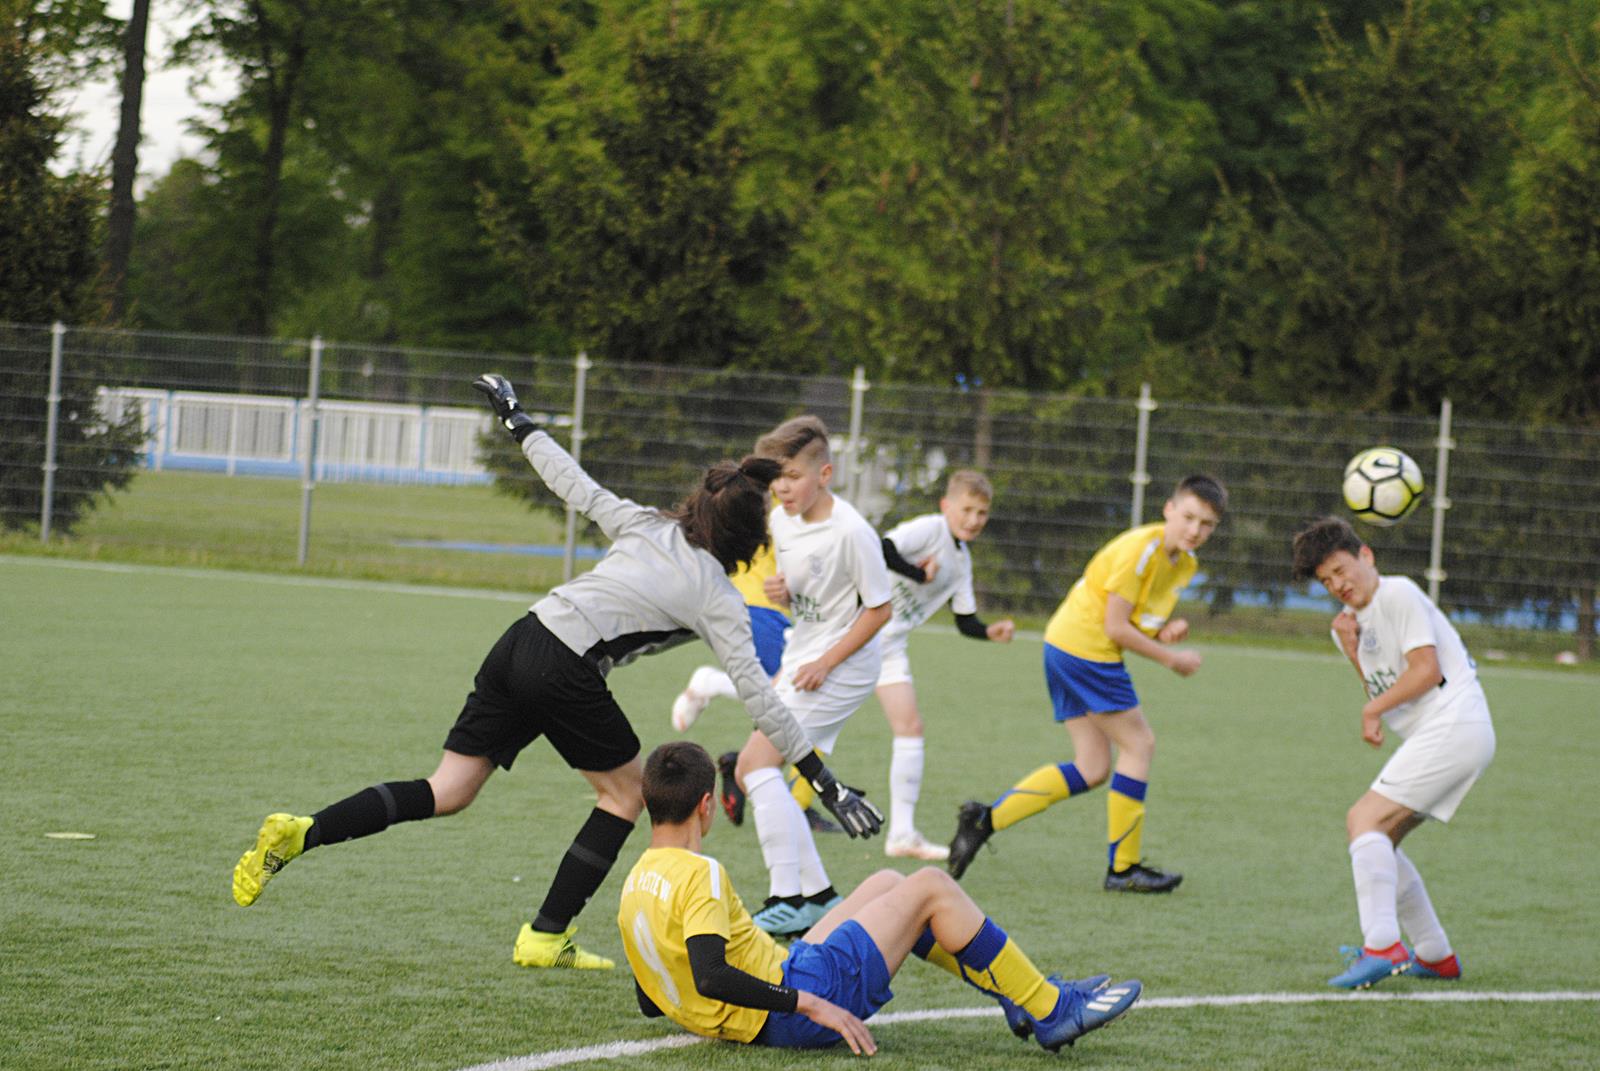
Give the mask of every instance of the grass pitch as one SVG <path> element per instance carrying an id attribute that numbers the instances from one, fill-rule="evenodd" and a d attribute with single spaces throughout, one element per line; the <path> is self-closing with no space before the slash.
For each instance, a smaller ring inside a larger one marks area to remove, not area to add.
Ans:
<path id="1" fill-rule="evenodd" d="M 8 1068 L 454 1068 L 559 1048 L 669 1036 L 672 1027 L 637 1017 L 627 973 L 544 973 L 515 968 L 510 945 L 591 804 L 581 780 L 538 742 L 465 813 L 318 850 L 291 865 L 248 911 L 231 902 L 229 872 L 267 811 L 309 812 L 375 781 L 427 775 L 482 656 L 527 601 L 516 593 L 449 594 L 224 573 L 92 569 L 37 559 L 0 558 L 0 706 L 4 863 L 0 870 L 0 1062 Z M 963 884 L 1045 969 L 1142 977 L 1148 998 L 1268 992 L 1324 993 L 1337 945 L 1358 938 L 1341 820 L 1382 760 L 1358 739 L 1359 689 L 1351 671 L 1332 656 L 1208 647 L 1204 669 L 1188 681 L 1135 661 L 1134 675 L 1159 738 L 1145 853 L 1188 877 L 1170 898 L 1115 897 L 1098 891 L 1104 864 L 1104 797 L 1073 800 L 997 836 Z M 1448 827 L 1425 827 L 1407 841 L 1469 974 L 1450 992 L 1600 989 L 1592 818 L 1598 809 L 1595 677 L 1489 666 L 1483 671 L 1499 734 L 1499 757 Z M 1071 1066 L 1133 1068 L 1593 1067 L 1600 1041 L 1595 1003 L 1342 1003 L 1139 1009 L 1058 1059 Z M 1037 764 L 1066 757 L 1065 733 L 1048 719 L 1036 640 L 989 646 L 924 629 L 911 648 L 930 744 L 919 824 L 933 838 L 948 837 L 961 799 L 990 798 Z M 879 1025 L 877 1067 L 979 1069 L 1049 1066 L 1054 1057 L 1012 1039 L 998 1017 Z M 610 680 L 648 748 L 668 737 L 667 705 L 705 648 L 687 648 L 618 670 Z M 852 1060 L 845 1049 L 799 1055 L 710 1044 L 628 1058 L 629 1068 L 812 1068 Z M 833 766 L 887 807 L 888 730 L 873 703 L 849 727 Z M 914 962 L 898 976 L 892 1011 L 980 1006 L 984 997 Z M 718 824 L 708 841 L 749 903 L 766 891 L 754 832 Z M 618 883 L 645 841 L 641 832 L 581 920 L 580 941 L 620 959 L 613 913 Z M 842 888 L 885 864 L 880 843 L 823 838 L 822 855 Z M 692 734 L 714 752 L 738 745 L 749 729 L 741 710 L 713 706 Z M 1395 978 L 1383 992 L 1435 992 L 1440 985 Z M 95 840 L 47 839 L 61 831 L 95 833 Z"/>

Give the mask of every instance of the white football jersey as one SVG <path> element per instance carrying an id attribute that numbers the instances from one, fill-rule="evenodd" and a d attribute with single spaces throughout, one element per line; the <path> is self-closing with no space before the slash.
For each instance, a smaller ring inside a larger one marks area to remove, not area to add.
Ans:
<path id="1" fill-rule="evenodd" d="M 935 512 L 908 520 L 885 533 L 904 559 L 918 565 L 931 557 L 938 565 L 933 581 L 922 584 L 896 573 L 890 577 L 894 616 L 881 632 L 887 642 L 891 637 L 901 638 L 927 620 L 949 600 L 955 614 L 976 614 L 971 557 L 967 546 L 954 538 L 943 515 Z"/>
<path id="2" fill-rule="evenodd" d="M 875 607 L 890 601 L 890 587 L 879 536 L 851 504 L 836 495 L 830 517 L 812 524 L 786 514 L 780 505 L 771 512 L 769 523 L 778 571 L 784 576 L 791 596 L 790 611 L 793 626 L 783 658 L 784 670 L 816 660 L 848 631 L 862 607 Z M 838 668 L 848 667 L 876 678 L 879 659 L 878 637 L 874 637 Z"/>
<path id="3" fill-rule="evenodd" d="M 1357 645 L 1358 659 L 1369 699 L 1389 690 L 1406 668 L 1405 652 L 1426 646 L 1434 646 L 1443 682 L 1419 698 L 1396 707 L 1383 716 L 1390 729 L 1404 738 L 1432 719 L 1467 720 L 1488 717 L 1488 708 L 1476 675 L 1476 667 L 1454 626 L 1411 579 L 1401 576 L 1382 576 L 1372 602 L 1355 614 L 1360 630 Z"/>

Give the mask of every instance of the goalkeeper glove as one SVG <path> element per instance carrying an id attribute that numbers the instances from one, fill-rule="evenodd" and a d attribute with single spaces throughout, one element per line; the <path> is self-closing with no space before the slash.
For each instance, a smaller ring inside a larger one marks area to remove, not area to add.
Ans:
<path id="1" fill-rule="evenodd" d="M 522 409 L 512 386 L 505 377 L 495 374 L 484 374 L 472 382 L 472 387 L 486 396 L 498 420 L 519 443 L 539 428 L 539 424 Z"/>
<path id="2" fill-rule="evenodd" d="M 883 815 L 860 791 L 838 782 L 830 771 L 824 766 L 815 775 L 808 778 L 819 799 L 852 838 L 870 837 L 882 827 Z"/>

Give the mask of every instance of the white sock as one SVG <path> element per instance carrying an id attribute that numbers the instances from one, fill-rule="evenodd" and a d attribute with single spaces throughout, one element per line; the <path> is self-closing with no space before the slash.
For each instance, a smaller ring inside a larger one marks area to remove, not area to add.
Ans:
<path id="1" fill-rule="evenodd" d="M 831 882 L 824 868 L 816 847 L 814 836 L 803 814 L 796 804 L 795 813 L 799 816 L 798 827 L 799 840 L 797 846 L 799 854 L 800 892 L 809 897 L 829 887 Z"/>
<path id="2" fill-rule="evenodd" d="M 1358 915 L 1365 947 L 1374 950 L 1387 949 L 1400 940 L 1400 934 L 1396 911 L 1397 869 L 1395 849 L 1389 837 L 1381 832 L 1370 831 L 1355 838 L 1349 846 L 1358 907 Z"/>
<path id="3" fill-rule="evenodd" d="M 1414 955 L 1434 964 L 1452 955 L 1452 948 L 1436 914 L 1419 873 L 1414 865 L 1401 850 L 1396 849 L 1395 854 L 1398 878 L 1396 900 L 1397 914 L 1405 933 L 1411 939 Z"/>
<path id="4" fill-rule="evenodd" d="M 915 809 L 919 798 L 925 759 L 925 738 L 918 736 L 912 737 L 894 736 L 890 776 L 891 808 L 887 838 L 891 839 L 912 834 L 915 830 Z"/>
<path id="5" fill-rule="evenodd" d="M 690 679 L 688 686 L 690 690 L 707 699 L 719 697 L 737 700 L 737 691 L 729 675 L 719 668 L 712 666 L 701 666 L 695 670 Z"/>
<path id="6" fill-rule="evenodd" d="M 809 833 L 803 814 L 785 785 L 779 770 L 772 766 L 750 772 L 744 777 L 744 786 L 765 863 L 769 871 L 769 896 L 792 896 L 801 894 L 801 857 L 799 833 Z"/>

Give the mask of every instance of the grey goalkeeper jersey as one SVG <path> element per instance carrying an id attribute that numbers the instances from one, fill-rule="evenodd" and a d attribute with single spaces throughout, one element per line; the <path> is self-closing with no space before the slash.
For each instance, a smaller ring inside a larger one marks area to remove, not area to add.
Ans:
<path id="1" fill-rule="evenodd" d="M 733 681 L 755 724 L 791 763 L 813 751 L 811 741 L 775 692 L 757 659 L 746 604 L 712 554 L 688 544 L 678 523 L 603 488 L 554 440 L 538 430 L 523 440 L 522 450 L 546 486 L 598 526 L 613 545 L 593 569 L 553 589 L 531 607 L 545 627 L 573 651 L 595 663 L 603 674 L 638 657 L 700 638 L 708 644 Z"/>

